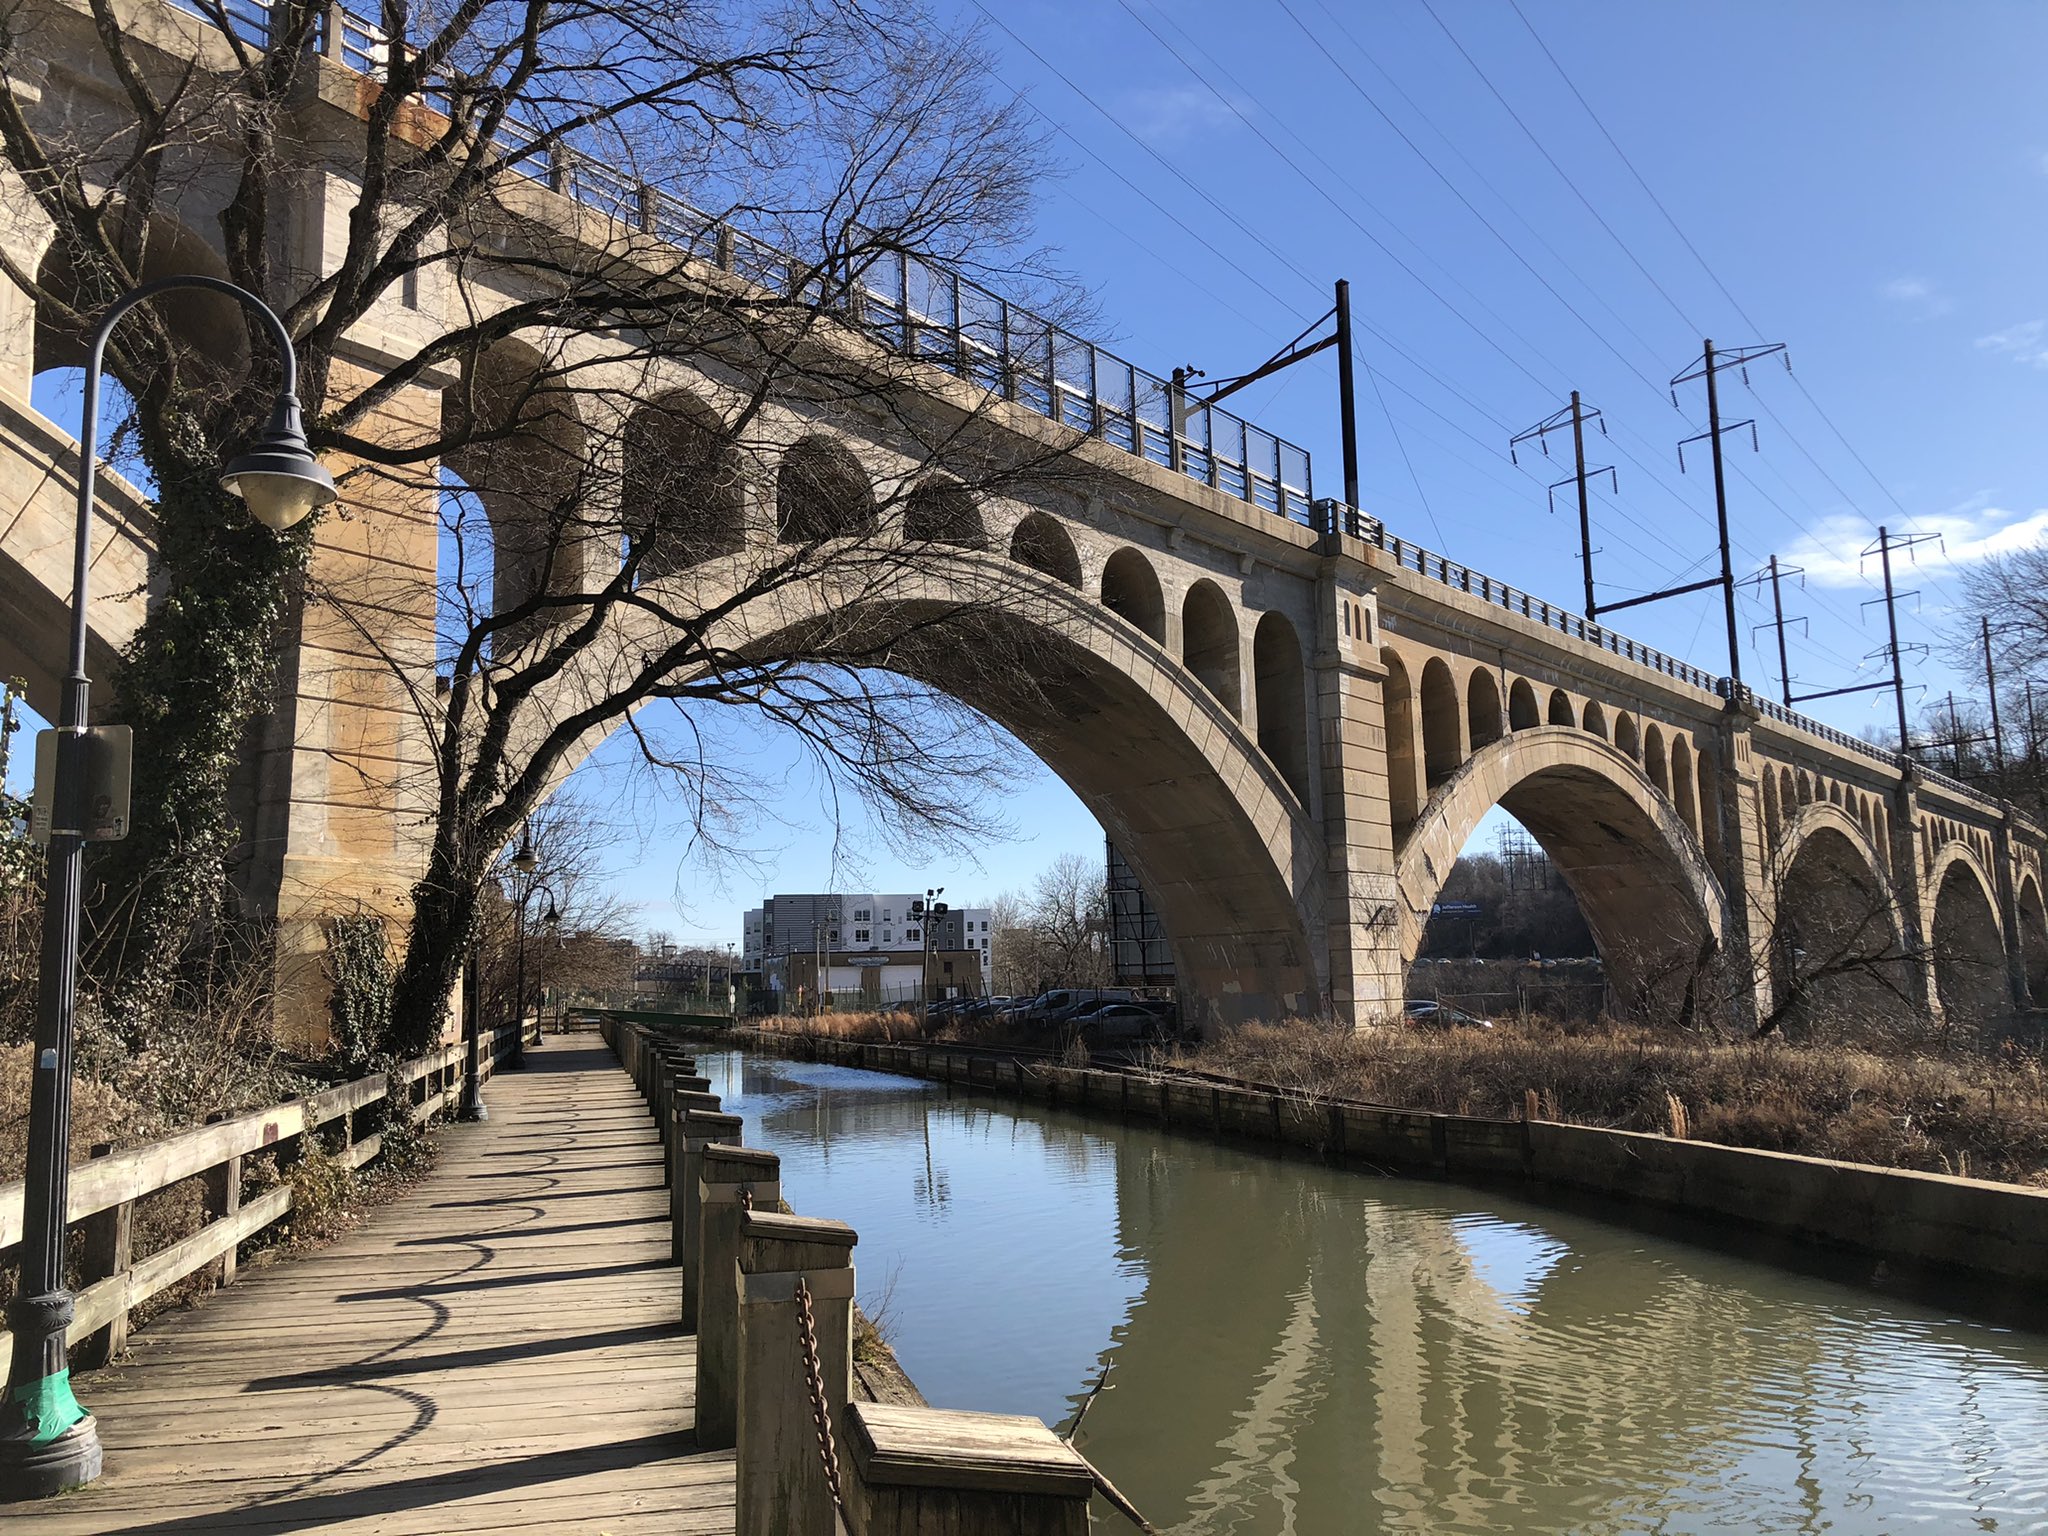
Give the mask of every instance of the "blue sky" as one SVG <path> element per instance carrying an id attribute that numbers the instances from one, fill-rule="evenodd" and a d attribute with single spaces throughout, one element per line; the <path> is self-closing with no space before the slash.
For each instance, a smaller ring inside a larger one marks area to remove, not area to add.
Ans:
<path id="1" fill-rule="evenodd" d="M 1000 86 L 1031 100 L 1067 173 L 1046 189 L 1038 228 L 1097 299 L 1109 344 L 1156 371 L 1191 363 L 1219 376 L 1250 367 L 1328 306 L 1331 281 L 1349 277 L 1360 327 L 1362 499 L 1399 534 L 1575 607 L 1581 588 L 1573 518 L 1546 512 L 1544 485 L 1567 469 L 1536 454 L 1511 465 L 1505 442 L 1581 390 L 1613 432 L 1591 451 L 1619 469 L 1618 491 L 1595 500 L 1596 573 L 1607 601 L 1711 573 L 1713 500 L 1703 454 L 1679 471 L 1674 444 L 1705 426 L 1701 387 L 1667 388 L 1710 335 L 1719 346 L 1784 341 L 1792 359 L 1724 377 L 1724 417 L 1757 419 L 1760 452 L 1731 437 L 1731 520 L 1740 572 L 1775 554 L 1808 573 L 1788 586 L 1793 674 L 1800 692 L 1876 678 L 1875 562 L 1859 559 L 1877 526 L 1945 535 L 1904 569 L 1906 640 L 1934 641 L 1952 603 L 1954 566 L 2048 529 L 2048 265 L 2048 107 L 2036 75 L 2048 48 L 2048 9 L 2016 4 L 1725 4 L 1692 7 L 1445 0 L 1072 3 L 962 0 L 956 14 L 995 48 Z M 963 859 L 902 860 L 852 830 L 876 886 L 1019 887 L 1061 851 L 1094 851 L 1100 833 L 1072 796 L 1040 768 L 1000 803 L 1017 835 Z M 827 880 L 825 823 L 800 775 L 782 798 L 790 829 L 754 884 L 722 893 L 654 841 L 630 881 L 658 913 L 674 884 L 690 898 L 665 924 L 720 935 L 758 889 L 804 889 Z M 1327 355 L 1237 397 L 1242 414 L 1312 449 L 1323 494 L 1341 490 L 1333 365 Z M 1627 632 L 1724 672 L 1725 628 L 1714 592 L 1626 614 Z M 1743 608 L 1744 678 L 1775 693 L 1778 673 L 1765 605 Z M 1888 693 L 1809 706 L 1851 731 L 1891 719 Z M 1928 661 L 1915 676 L 1935 697 L 1957 681 Z"/>
<path id="2" fill-rule="evenodd" d="M 1026 94 L 1067 172 L 1046 186 L 1038 232 L 1098 301 L 1106 343 L 1158 372 L 1189 363 L 1219 376 L 1250 367 L 1328 307 L 1330 282 L 1349 277 L 1359 332 L 1362 501 L 1400 535 L 1575 607 L 1581 590 L 1573 517 L 1546 512 L 1544 486 L 1567 466 L 1505 445 L 1580 389 L 1613 431 L 1591 449 L 1620 479 L 1594 503 L 1596 567 L 1604 600 L 1706 576 L 1713 566 L 1711 485 L 1702 453 L 1681 476 L 1673 445 L 1705 425 L 1701 387 L 1666 388 L 1701 346 L 1784 341 L 1792 359 L 1724 377 L 1724 415 L 1756 418 L 1761 452 L 1732 437 L 1730 512 L 1739 571 L 1776 554 L 1808 573 L 1788 586 L 1793 670 L 1802 690 L 1876 678 L 1875 562 L 1858 558 L 1878 525 L 1945 536 L 1903 571 L 1905 639 L 1932 642 L 1948 617 L 1956 565 L 2048 531 L 2048 100 L 2038 87 L 2048 8 L 2017 3 L 1636 5 L 1492 0 L 1089 0 L 956 0 L 960 26 L 981 25 L 997 56 L 998 89 Z M 1061 852 L 1099 853 L 1100 833 L 1072 796 L 1034 764 L 990 811 L 1010 834 L 971 851 L 903 857 L 854 820 L 837 839 L 810 773 L 786 770 L 786 748 L 736 720 L 720 730 L 758 779 L 762 803 L 739 837 L 758 857 L 720 874 L 685 847 L 673 811 L 643 789 L 610 856 L 623 893 L 678 939 L 726 942 L 763 891 L 942 884 L 967 899 L 1022 886 Z M 1334 371 L 1328 355 L 1237 396 L 1241 413 L 1313 450 L 1320 493 L 1341 490 Z M 1708 593 L 1622 615 L 1623 629 L 1718 672 L 1727 666 L 1718 596 Z M 1743 609 L 1744 678 L 1777 691 L 1767 605 Z M 1809 706 L 1851 731 L 1890 720 L 1886 693 Z M 610 805 L 624 780 L 619 750 L 604 751 L 578 791 L 594 809 Z M 1934 698 L 1957 682 L 1932 660 L 1912 669 Z"/>

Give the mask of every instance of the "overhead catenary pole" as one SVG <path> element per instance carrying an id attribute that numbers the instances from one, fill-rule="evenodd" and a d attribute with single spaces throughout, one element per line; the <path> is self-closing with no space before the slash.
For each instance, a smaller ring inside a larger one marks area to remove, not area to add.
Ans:
<path id="1" fill-rule="evenodd" d="M 1878 546 L 1880 552 L 1888 630 L 1888 648 L 1892 665 L 1892 685 L 1895 697 L 1900 748 L 1902 754 L 1910 752 L 1910 731 L 1904 699 L 1902 665 L 1896 619 L 1896 607 L 1890 558 L 1891 546 L 1887 528 L 1880 524 Z"/>
<path id="2" fill-rule="evenodd" d="M 1783 612 L 1779 562 L 1774 553 L 1769 558 L 1769 576 L 1772 594 L 1776 639 L 1780 668 L 1783 700 L 1788 708 L 1792 705 L 1791 683 L 1785 635 L 1785 621 Z"/>
<path id="3" fill-rule="evenodd" d="M 1988 616 L 1980 616 L 1980 629 L 1991 720 L 1991 739 L 1994 767 L 1999 777 L 2002 792 L 2006 765 L 2004 756 L 1995 671 L 1988 620 Z"/>
<path id="4" fill-rule="evenodd" d="M 1536 442 L 1548 457 L 1548 434 L 1570 424 L 1574 451 L 1574 474 L 1547 486 L 1551 512 L 1555 512 L 1555 492 L 1567 484 L 1575 486 L 1579 526 L 1579 546 L 1586 619 L 1596 619 L 1602 610 L 1596 598 L 1592 562 L 1589 489 L 1592 480 L 1605 473 L 1619 490 L 1613 466 L 1589 466 L 1586 460 L 1584 434 L 1588 423 L 1598 422 L 1604 436 L 1606 428 L 1601 410 L 1585 406 L 1578 390 L 1571 391 L 1569 404 L 1509 441 L 1512 461 L 1520 463 L 1515 451 L 1523 444 Z M 1630 604 L 1608 604 L 1609 609 Z M 1652 594 L 1653 598 L 1673 594 Z"/>
<path id="5" fill-rule="evenodd" d="M 1338 279 L 1335 284 L 1335 341 L 1337 358 L 1345 504 L 1355 509 L 1360 505 L 1359 462 L 1356 429 L 1356 413 L 1349 289 L 1348 280 Z"/>
<path id="6" fill-rule="evenodd" d="M 1709 436 L 1714 485 L 1729 659 L 1730 681 L 1739 688 L 1741 682 L 1740 657 L 1734 579 L 1732 567 L 1714 347 L 1708 338 L 1702 343 L 1709 418 Z"/>
<path id="7" fill-rule="evenodd" d="M 1571 393 L 1570 403 L 1575 464 L 1575 473 L 1585 610 L 1589 619 L 1597 616 L 1592 572 L 1588 480 L 1583 431 L 1584 422 L 1580 391 L 1574 389 Z"/>

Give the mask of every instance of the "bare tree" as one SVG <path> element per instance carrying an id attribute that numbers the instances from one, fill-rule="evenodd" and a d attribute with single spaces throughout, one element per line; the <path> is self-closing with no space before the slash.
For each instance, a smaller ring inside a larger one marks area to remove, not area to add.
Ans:
<path id="1" fill-rule="evenodd" d="M 437 1028 L 499 851 L 592 741 L 621 725 L 680 788 L 707 839 L 741 812 L 747 788 L 695 747 L 694 712 L 734 705 L 762 711 L 904 835 L 971 825 L 960 788 L 1001 772 L 1004 745 L 935 691 L 1003 687 L 1016 661 L 1015 586 L 963 557 L 983 540 L 976 496 L 1033 495 L 1071 475 L 1071 434 L 1017 434 L 999 420 L 1000 377 L 933 401 L 921 342 L 879 349 L 857 333 L 864 273 L 909 253 L 1058 297 L 1021 237 L 1043 159 L 1015 104 L 993 94 L 977 41 L 948 34 L 917 0 L 780 0 L 755 6 L 508 0 L 383 6 L 349 79 L 315 48 L 326 0 L 280 0 L 257 42 L 226 0 L 190 0 L 218 31 L 192 55 L 165 47 L 115 0 L 91 0 L 90 26 L 50 0 L 13 0 L 0 18 L 0 153 L 50 242 L 39 266 L 0 255 L 58 356 L 112 296 L 166 270 L 214 269 L 277 307 L 296 339 L 312 440 L 344 462 L 345 501 L 438 506 L 456 567 L 437 578 L 438 637 L 431 662 L 389 639 L 388 617 L 420 599 L 307 576 L 312 535 L 244 528 L 217 483 L 218 465 L 275 383 L 270 358 L 240 312 L 199 302 L 140 311 L 110 351 L 157 500 L 159 591 L 117 686 L 143 768 L 131 837 L 101 866 L 103 955 L 135 1018 L 165 1005 L 190 946 L 220 910 L 234 838 L 229 781 L 244 732 L 277 688 L 274 636 L 300 608 L 327 608 L 411 690 L 427 755 L 428 844 L 393 1010 L 396 1045 L 417 1045 Z M 94 47 L 127 121 L 29 87 L 36 55 Z M 786 455 L 795 425 L 849 422 L 886 444 L 896 471 L 878 492 L 824 442 Z M 604 176 L 619 189 L 619 217 L 600 232 L 548 202 L 544 189 Z M 780 456 L 772 534 L 745 533 L 749 465 Z M 372 373 L 351 363 L 351 332 L 392 314 L 403 355 Z M 315 258 L 295 243 L 304 201 L 335 186 L 339 223 Z M 678 363 L 709 383 L 687 396 L 667 383 Z M 197 206 L 214 227 L 183 229 L 175 216 Z M 927 580 L 948 559 L 966 575 Z M 438 416 L 414 404 L 440 389 Z"/>
<path id="2" fill-rule="evenodd" d="M 1105 868 L 1080 854 L 1062 854 L 1038 877 L 1028 898 L 1005 894 L 993 903 L 992 969 L 997 990 L 1027 996 L 1054 987 L 1105 985 L 1111 978 L 1111 956 L 1108 940 L 1108 897 Z"/>

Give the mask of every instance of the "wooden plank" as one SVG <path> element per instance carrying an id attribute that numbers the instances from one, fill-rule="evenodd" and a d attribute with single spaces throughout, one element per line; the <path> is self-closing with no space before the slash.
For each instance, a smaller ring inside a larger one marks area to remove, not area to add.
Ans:
<path id="1" fill-rule="evenodd" d="M 601 1044 L 550 1040 L 523 1072 L 497 1078 L 488 1123 L 449 1127 L 434 1174 L 342 1239 L 305 1257 L 246 1264 L 239 1283 L 138 1332 L 123 1363 L 79 1378 L 79 1397 L 99 1416 L 108 1469 L 98 1484 L 47 1506 L 0 1506 L 0 1529 L 97 1536 L 117 1531 L 265 1536 L 311 1531 L 416 1536 L 492 1531 L 579 1536 L 733 1536 L 733 1460 L 694 1449 L 695 1341 L 676 1328 L 679 1280 L 671 1267 L 656 1131 L 630 1083 Z M 145 1284 L 213 1262 L 230 1232 L 275 1220 L 289 1204 L 283 1187 L 124 1272 Z M 80 1297 L 88 1324 L 103 1303 Z"/>

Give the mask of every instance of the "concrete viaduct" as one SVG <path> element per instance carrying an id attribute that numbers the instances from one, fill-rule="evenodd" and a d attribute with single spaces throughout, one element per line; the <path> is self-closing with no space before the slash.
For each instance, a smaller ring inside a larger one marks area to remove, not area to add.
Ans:
<path id="1" fill-rule="evenodd" d="M 1527 826 L 1568 878 L 1603 950 L 1621 1007 L 1755 1019 L 1775 1006 L 1829 942 L 1816 925 L 1870 934 L 1923 1016 L 1992 1020 L 2048 993 L 2041 831 L 2002 803 L 1397 537 L 1373 518 L 1313 495 L 1307 454 L 1220 410 L 1186 406 L 1163 381 L 914 259 L 872 268 L 847 317 L 847 345 L 918 359 L 934 406 L 983 411 L 1017 439 L 1061 449 L 1090 472 L 1070 490 L 975 498 L 928 475 L 929 460 L 882 414 L 777 402 L 768 443 L 721 449 L 692 506 L 671 508 L 695 542 L 658 577 L 685 593 L 791 538 L 819 532 L 923 547 L 895 588 L 862 601 L 904 603 L 999 590 L 1044 686 L 975 700 L 1036 751 L 1100 819 L 1155 896 L 1193 1013 L 1211 1024 L 1309 1014 L 1360 1022 L 1395 1011 L 1434 897 L 1479 818 L 1501 804 Z M 247 897 L 277 924 L 284 1033 L 319 1037 L 324 920 L 367 907 L 401 920 L 420 858 L 434 666 L 436 492 L 349 481 L 344 512 L 321 523 L 311 574 L 324 591 L 375 594 L 298 611 L 277 706 L 252 754 L 244 816 Z M 490 512 L 501 599 L 524 582 L 518 523 L 557 462 L 610 451 L 630 487 L 635 455 L 697 460 L 747 383 L 717 359 L 693 354 L 615 362 L 595 337 L 572 362 L 602 386 L 552 405 L 530 436 L 450 466 Z M 0 280 L 0 660 L 48 713 L 61 667 L 73 440 L 29 404 L 33 377 L 79 360 L 20 291 Z M 776 284 L 777 254 L 600 165 L 558 156 L 512 194 L 527 222 L 565 239 L 657 252 L 690 282 Z M 131 636 L 151 594 L 148 498 L 112 477 L 103 502 L 92 625 L 98 676 Z M 349 337 L 348 364 L 368 377 L 407 356 L 445 317 L 518 300 L 520 271 L 473 264 L 460 292 L 437 272 Z M 46 72 L 16 86 L 53 125 L 121 111 L 82 4 L 42 0 Z M 151 272 L 215 271 L 220 187 L 197 165 L 178 178 Z M 374 28 L 336 9 L 302 127 L 357 110 L 376 61 Z M 303 178 L 304 211 L 285 267 L 311 281 L 339 246 L 354 191 L 342 168 Z M 164 0 L 137 0 L 123 11 L 137 45 L 230 68 L 223 35 Z M 537 341 L 500 343 L 479 363 L 472 396 L 516 395 L 541 367 Z M 6 247 L 28 271 L 45 262 L 50 232 L 20 187 L 0 181 Z M 442 373 L 406 389 L 385 410 L 394 435 L 439 421 L 458 378 Z M 650 514 L 613 495 L 582 558 L 610 560 Z M 200 346 L 242 333 L 199 300 L 180 319 Z M 940 689 L 961 684 L 938 654 L 902 665 Z M 785 603 L 741 627 L 803 622 Z M 814 613 L 844 600 L 820 584 Z"/>

